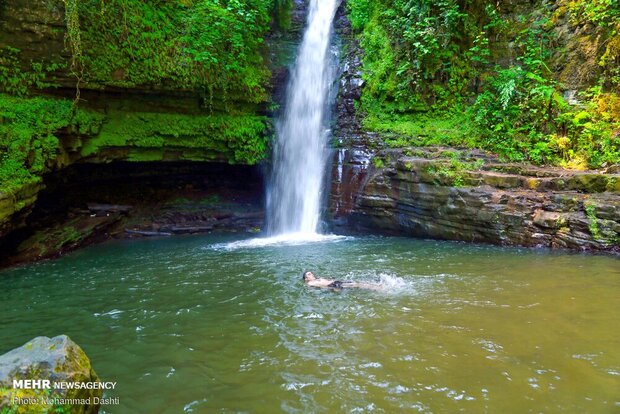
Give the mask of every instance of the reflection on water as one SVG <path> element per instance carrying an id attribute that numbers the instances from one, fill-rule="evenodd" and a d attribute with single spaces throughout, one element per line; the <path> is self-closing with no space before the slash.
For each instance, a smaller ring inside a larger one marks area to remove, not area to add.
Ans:
<path id="1" fill-rule="evenodd" d="M 610 413 L 620 410 L 620 263 L 616 258 L 389 238 L 350 238 L 333 242 L 222 249 L 231 239 L 192 237 L 115 243 L 84 250 L 61 259 L 0 273 L 0 352 L 5 352 L 36 336 L 66 333 L 84 348 L 101 378 L 120 383 L 110 396 L 120 397 L 121 406 L 104 407 L 107 413 L 308 412 L 480 412 Z M 301 272 L 307 268 L 324 277 L 382 282 L 385 291 L 309 289 L 302 284 Z"/>

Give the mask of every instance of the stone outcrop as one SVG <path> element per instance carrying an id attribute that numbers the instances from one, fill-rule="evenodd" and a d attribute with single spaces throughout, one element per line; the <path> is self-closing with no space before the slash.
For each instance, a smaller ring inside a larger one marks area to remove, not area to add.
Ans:
<path id="1" fill-rule="evenodd" d="M 505 245 L 577 249 L 620 252 L 620 175 L 616 172 L 573 172 L 560 169 L 501 163 L 496 158 L 478 151 L 457 151 L 453 149 L 432 148 L 386 151 L 378 154 L 385 166 L 378 168 L 368 165 L 363 172 L 365 178 L 354 193 L 353 201 L 345 210 L 332 199 L 331 210 L 337 225 L 361 231 Z M 343 170 L 360 170 L 360 165 L 353 162 L 350 166 L 340 165 Z"/>
<path id="2" fill-rule="evenodd" d="M 364 86 L 362 71 L 362 51 L 350 28 L 344 1 L 336 20 L 336 30 L 344 42 L 338 95 L 336 104 L 333 146 L 335 146 L 328 211 L 331 224 L 338 232 L 366 232 L 516 246 L 535 246 L 620 252 L 620 171 L 617 164 L 604 170 L 579 172 L 554 168 L 500 162 L 496 157 L 481 151 L 434 147 L 387 149 L 381 134 L 367 131 L 362 127 L 361 114 L 355 110 Z M 531 6 L 530 2 L 500 2 L 504 13 L 517 15 Z M 589 81 L 565 73 L 560 77 L 572 88 L 582 88 Z M 582 71 L 590 67 L 588 59 L 574 58 L 581 52 L 573 51 L 569 60 L 577 62 L 572 68 Z M 567 32 L 559 36 L 565 46 L 587 35 L 590 28 L 575 36 Z M 512 59 L 508 45 L 495 44 L 494 48 L 506 52 L 495 58 L 508 61 Z M 566 66 L 566 56 L 557 56 L 552 60 L 558 68 Z M 567 30 L 569 22 L 558 23 L 558 30 Z"/>
<path id="3" fill-rule="evenodd" d="M 376 147 L 377 135 L 364 130 L 356 110 L 356 105 L 361 97 L 362 89 L 364 85 L 362 67 L 362 50 L 356 37 L 352 30 L 350 22 L 347 16 L 347 3 L 343 1 L 337 11 L 335 21 L 335 31 L 343 44 L 337 93 L 333 116 L 334 120 L 333 140 L 332 145 L 336 148 L 332 164 L 331 185 L 329 196 L 330 213 L 336 224 L 344 225 L 343 219 L 354 207 L 356 197 L 366 177 L 371 157 L 374 152 L 370 148 Z"/>
<path id="4" fill-rule="evenodd" d="M 92 401 L 102 397 L 103 393 L 102 389 L 35 389 L 13 389 L 13 380 L 48 380 L 52 382 L 98 382 L 99 379 L 84 351 L 66 335 L 61 335 L 53 338 L 43 337 L 37 337 L 20 347 L 12 350 L 0 356 L 0 412 L 30 412 L 34 413 L 53 412 L 59 412 L 75 414 L 96 414 L 99 410 L 99 403 L 81 405 L 77 404 L 62 405 L 48 404 L 46 399 L 74 399 Z M 32 401 L 19 404 L 14 404 L 16 398 L 26 401 Z"/>
<path id="5" fill-rule="evenodd" d="M 43 187 L 42 182 L 34 182 L 24 186 L 14 193 L 4 192 L 0 189 L 0 237 L 15 229 L 25 227 L 27 218 L 33 210 L 39 192 Z"/>

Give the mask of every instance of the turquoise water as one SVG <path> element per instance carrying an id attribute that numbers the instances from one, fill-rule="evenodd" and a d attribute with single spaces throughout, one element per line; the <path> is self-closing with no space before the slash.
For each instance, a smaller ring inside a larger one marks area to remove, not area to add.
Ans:
<path id="1" fill-rule="evenodd" d="M 415 412 L 613 413 L 620 412 L 620 260 L 609 257 L 393 238 L 367 237 L 301 245 L 226 249 L 227 237 L 179 237 L 171 239 L 115 242 L 86 249 L 56 260 L 0 272 L 0 354 L 21 345 L 35 336 L 67 334 L 85 349 L 101 379 L 118 382 L 117 389 L 106 395 L 119 398 L 120 405 L 103 407 L 105 413 L 246 412 L 250 413 Z M 305 288 L 300 273 L 308 268 L 323 277 L 380 281 L 386 289 L 381 292 L 359 290 L 333 291 Z"/>

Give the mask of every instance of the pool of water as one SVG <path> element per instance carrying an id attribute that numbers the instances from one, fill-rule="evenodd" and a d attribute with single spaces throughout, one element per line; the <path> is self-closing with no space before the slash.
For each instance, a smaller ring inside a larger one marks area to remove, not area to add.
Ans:
<path id="1" fill-rule="evenodd" d="M 611 257 L 381 237 L 345 238 L 284 246 L 255 243 L 226 244 L 233 239 L 217 237 L 179 237 L 171 239 L 115 242 L 86 249 L 56 260 L 0 272 L 0 354 L 21 345 L 35 336 L 67 334 L 85 349 L 101 379 L 119 383 L 108 396 L 119 397 L 120 405 L 103 407 L 106 413 L 258 412 L 317 413 L 345 412 L 608 413 L 620 412 L 620 260 Z M 349 290 L 337 291 L 307 288 L 302 284 L 301 272 L 308 269 L 324 277 L 382 282 L 384 291 Z"/>

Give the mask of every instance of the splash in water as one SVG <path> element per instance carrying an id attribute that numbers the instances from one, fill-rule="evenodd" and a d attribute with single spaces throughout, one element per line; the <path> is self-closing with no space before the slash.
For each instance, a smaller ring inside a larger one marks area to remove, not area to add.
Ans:
<path id="1" fill-rule="evenodd" d="M 278 139 L 274 149 L 273 159 L 274 163 L 270 186 L 267 196 L 267 226 L 268 234 L 273 236 L 291 233 L 312 235 L 316 234 L 319 222 L 323 178 L 327 163 L 327 131 L 325 124 L 326 102 L 331 81 L 328 54 L 332 23 L 339 0 L 310 0 L 307 26 L 287 91 L 287 104 L 283 117 L 276 126 Z"/>
<path id="2" fill-rule="evenodd" d="M 326 243 L 353 240 L 353 237 L 333 235 L 312 234 L 302 233 L 286 234 L 265 238 L 255 238 L 225 243 L 219 243 L 208 246 L 206 249 L 211 250 L 234 251 L 234 250 L 245 249 L 269 247 L 302 245 L 312 243 Z"/>

